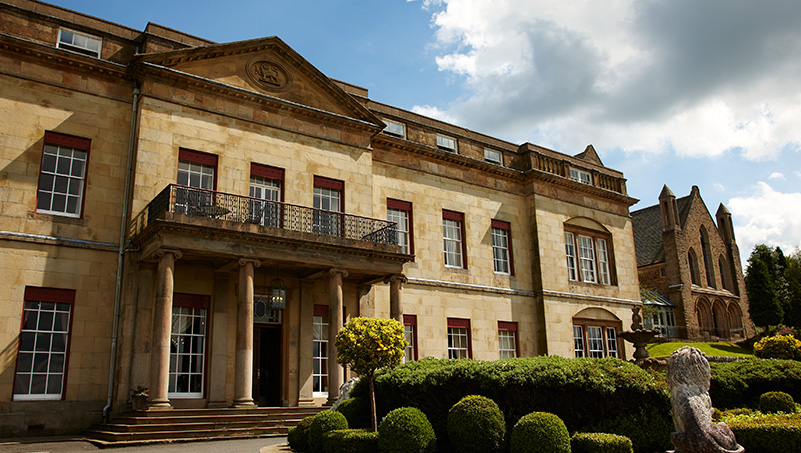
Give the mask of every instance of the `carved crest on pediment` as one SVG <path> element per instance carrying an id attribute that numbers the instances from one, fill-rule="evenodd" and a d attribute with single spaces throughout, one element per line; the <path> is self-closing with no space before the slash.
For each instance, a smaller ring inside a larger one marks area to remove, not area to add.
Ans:
<path id="1" fill-rule="evenodd" d="M 248 61 L 246 68 L 247 75 L 252 83 L 258 87 L 265 90 L 275 92 L 280 92 L 286 90 L 290 85 L 292 81 L 291 74 L 281 65 L 275 61 L 264 57 L 254 57 Z"/>

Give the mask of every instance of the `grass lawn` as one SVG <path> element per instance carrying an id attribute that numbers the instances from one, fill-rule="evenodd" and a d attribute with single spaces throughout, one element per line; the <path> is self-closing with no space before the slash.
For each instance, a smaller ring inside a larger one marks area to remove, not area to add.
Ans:
<path id="1" fill-rule="evenodd" d="M 657 343 L 647 345 L 647 349 L 651 357 L 668 357 L 676 350 L 684 346 L 691 346 L 699 349 L 708 356 L 754 357 L 750 350 L 742 348 L 732 343 L 724 342 L 670 342 L 668 343 Z"/>

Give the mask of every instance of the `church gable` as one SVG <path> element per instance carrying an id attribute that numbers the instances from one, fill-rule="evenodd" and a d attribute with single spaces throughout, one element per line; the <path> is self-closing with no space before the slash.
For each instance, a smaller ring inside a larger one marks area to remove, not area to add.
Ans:
<path id="1" fill-rule="evenodd" d="M 199 47 L 144 55 L 140 57 L 140 61 L 161 66 L 217 83 L 266 95 L 315 109 L 380 125 L 380 120 L 278 38 L 270 37 L 255 40 Z"/>

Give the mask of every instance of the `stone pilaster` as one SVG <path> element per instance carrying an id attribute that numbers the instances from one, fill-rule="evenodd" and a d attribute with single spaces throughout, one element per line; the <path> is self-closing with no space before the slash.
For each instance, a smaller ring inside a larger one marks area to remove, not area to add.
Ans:
<path id="1" fill-rule="evenodd" d="M 390 287 L 390 318 L 391 318 L 403 323 L 402 288 L 403 284 L 407 282 L 407 278 L 402 274 L 396 274 L 385 279 L 385 282 L 389 283 Z"/>

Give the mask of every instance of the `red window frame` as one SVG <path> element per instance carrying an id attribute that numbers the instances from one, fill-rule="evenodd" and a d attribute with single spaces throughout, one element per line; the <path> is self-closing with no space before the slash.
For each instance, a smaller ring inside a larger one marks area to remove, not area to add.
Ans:
<path id="1" fill-rule="evenodd" d="M 515 273 L 513 254 L 512 239 L 511 226 L 510 222 L 492 219 L 491 222 L 491 227 L 499 228 L 507 232 L 508 249 L 509 268 L 510 270 L 509 275 L 514 277 Z"/>
<path id="2" fill-rule="evenodd" d="M 404 211 L 408 213 L 409 231 L 408 233 L 409 237 L 409 254 L 414 255 L 414 245 L 413 222 L 413 206 L 411 202 L 387 198 L 387 208 L 390 208 Z"/>
<path id="3" fill-rule="evenodd" d="M 410 325 L 414 328 L 412 330 L 413 344 L 413 353 L 412 351 L 413 359 L 411 360 L 418 360 L 418 346 L 417 319 L 416 315 L 409 315 L 403 314 L 403 325 Z"/>
<path id="4" fill-rule="evenodd" d="M 517 322 L 512 322 L 498 321 L 498 331 L 510 331 L 515 333 L 515 358 L 520 357 L 519 345 L 518 324 Z"/>
<path id="5" fill-rule="evenodd" d="M 340 213 L 345 213 L 345 185 L 344 181 L 334 179 L 320 176 L 314 175 L 313 184 L 316 187 L 321 187 L 339 191 L 340 193 Z"/>
<path id="6" fill-rule="evenodd" d="M 600 327 L 602 331 L 602 338 L 604 349 L 603 353 L 605 358 L 609 356 L 608 338 L 606 328 L 614 328 L 616 336 L 615 341 L 616 342 L 618 358 L 624 359 L 622 338 L 618 335 L 622 332 L 622 322 L 618 321 L 594 319 L 588 318 L 573 318 L 571 326 L 581 326 L 584 345 L 584 357 L 590 357 L 589 353 L 590 349 L 588 334 L 588 327 Z"/>
<path id="7" fill-rule="evenodd" d="M 205 165 L 214 166 L 213 192 L 217 190 L 217 185 L 219 177 L 218 161 L 218 157 L 217 155 L 184 148 L 179 148 L 179 154 L 178 158 L 179 162 L 182 161 L 195 163 Z"/>
<path id="8" fill-rule="evenodd" d="M 25 302 L 37 302 L 66 303 L 70 304 L 70 314 L 67 335 L 67 345 L 65 353 L 64 366 L 64 374 L 60 401 L 65 401 L 67 394 L 67 385 L 68 381 L 70 353 L 72 342 L 72 326 L 75 313 L 75 290 L 43 287 L 35 287 L 25 286 L 22 310 L 20 318 L 20 324 L 19 331 L 21 335 L 24 326 Z M 19 357 L 21 344 L 18 342 L 12 386 L 12 402 L 14 399 L 19 362 Z M 46 399 L 40 400 L 23 400 L 26 401 L 41 401 Z"/>
<path id="9" fill-rule="evenodd" d="M 470 319 L 458 318 L 447 318 L 447 328 L 461 328 L 466 329 L 467 334 L 468 350 L 468 358 L 473 359 L 472 350 L 472 336 L 471 329 L 470 325 L 471 323 Z"/>
<path id="10" fill-rule="evenodd" d="M 459 212 L 442 209 L 442 215 L 443 219 L 447 219 L 456 221 L 460 222 L 461 236 L 462 262 L 462 269 L 468 269 L 467 247 L 466 246 L 467 241 L 466 238 L 466 231 L 465 227 L 464 214 Z"/>
<path id="11" fill-rule="evenodd" d="M 36 199 L 33 206 L 38 207 L 39 192 L 41 181 L 41 173 L 44 160 L 44 147 L 48 144 L 73 148 L 86 152 L 86 156 L 81 201 L 80 212 L 77 218 L 83 218 L 87 188 L 88 175 L 89 171 L 89 162 L 91 151 L 91 139 L 71 135 L 50 131 L 45 131 L 40 159 L 39 173 L 40 177 L 37 186 Z M 60 215 L 58 214 L 49 214 L 52 215 Z"/>
<path id="12" fill-rule="evenodd" d="M 252 162 L 251 165 L 251 175 L 253 175 L 270 179 L 281 181 L 280 196 L 280 201 L 284 203 L 284 191 L 285 169 Z"/>

